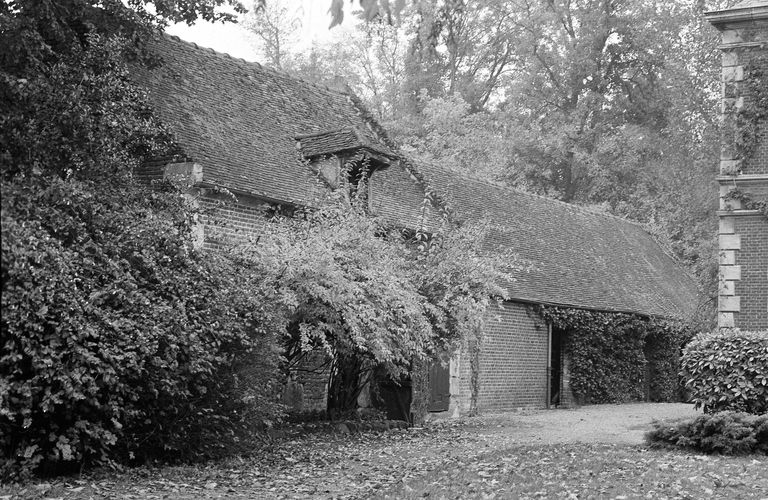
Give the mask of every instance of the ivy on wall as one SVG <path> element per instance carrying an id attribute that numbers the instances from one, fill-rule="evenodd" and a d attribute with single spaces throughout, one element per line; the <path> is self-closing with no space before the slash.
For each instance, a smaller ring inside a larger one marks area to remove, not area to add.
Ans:
<path id="1" fill-rule="evenodd" d="M 760 127 L 765 124 L 768 119 L 768 75 L 765 74 L 768 67 L 768 56 L 760 55 L 751 60 L 744 68 L 744 81 L 737 91 L 738 96 L 743 97 L 743 105 L 732 113 L 732 125 L 734 129 L 734 144 L 738 159 L 745 160 L 753 155 L 759 141 Z"/>
<path id="2" fill-rule="evenodd" d="M 623 313 L 611 313 L 550 306 L 534 306 L 538 313 L 555 328 L 566 332 L 564 351 L 570 362 L 570 386 L 578 403 L 615 403 L 648 399 L 655 401 L 672 401 L 679 398 L 678 366 L 681 346 L 693 336 L 691 330 L 682 322 Z"/>
<path id="3" fill-rule="evenodd" d="M 732 188 L 723 198 L 726 202 L 730 200 L 739 201 L 743 209 L 750 210 L 755 210 L 759 212 L 768 220 L 768 200 L 762 199 L 755 200 L 752 194 L 741 190 L 737 188 Z"/>

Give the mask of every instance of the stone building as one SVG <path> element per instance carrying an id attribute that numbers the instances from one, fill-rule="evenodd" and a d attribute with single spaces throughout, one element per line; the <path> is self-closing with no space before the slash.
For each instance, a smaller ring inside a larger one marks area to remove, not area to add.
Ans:
<path id="1" fill-rule="evenodd" d="M 720 186 L 719 241 L 720 286 L 718 308 L 718 324 L 720 328 L 734 327 L 746 330 L 768 330 L 768 194 L 768 0 L 745 0 L 726 10 L 706 13 L 706 19 L 722 33 L 722 42 L 719 47 L 722 52 L 722 102 L 723 130 L 720 169 L 717 179 Z"/>
<path id="2" fill-rule="evenodd" d="M 553 331 L 529 306 L 539 304 L 663 317 L 688 317 L 696 307 L 697 293 L 694 282 L 641 226 L 615 217 L 486 182 L 464 178 L 432 165 L 415 165 L 402 156 L 396 146 L 350 91 L 323 87 L 166 36 L 156 44 L 165 64 L 155 71 L 137 70 L 137 79 L 146 85 L 159 117 L 176 133 L 181 149 L 178 158 L 149 163 L 140 174 L 147 178 L 187 177 L 199 201 L 227 222 L 224 227 L 203 224 L 199 237 L 204 248 L 213 249 L 233 239 L 258 236 L 265 206 L 289 212 L 297 206 L 311 206 L 325 190 L 336 189 L 344 162 L 368 160 L 368 210 L 394 227 L 415 228 L 436 219 L 448 203 L 457 220 L 487 217 L 503 227 L 486 242 L 487 250 L 510 248 L 531 265 L 509 286 L 513 299 L 491 312 L 476 360 L 458 352 L 447 367 L 436 363 L 430 371 L 430 411 L 456 413 L 469 409 L 471 399 L 479 411 L 548 406 L 553 393 L 568 394 L 568 369 L 559 349 L 564 332 Z M 324 409 L 327 388 L 316 378 L 296 377 L 293 401 L 302 401 L 301 409 Z M 222 188 L 236 195 L 237 200 L 224 203 Z M 477 383 L 470 383 L 471 364 L 477 366 Z"/>

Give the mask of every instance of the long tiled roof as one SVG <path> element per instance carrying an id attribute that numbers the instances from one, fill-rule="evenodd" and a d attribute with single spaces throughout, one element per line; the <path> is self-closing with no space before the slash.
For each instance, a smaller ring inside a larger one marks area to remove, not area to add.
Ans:
<path id="1" fill-rule="evenodd" d="M 152 72 L 137 70 L 138 79 L 147 85 L 158 114 L 177 136 L 185 154 L 203 166 L 203 181 L 283 202 L 309 203 L 317 188 L 317 178 L 302 158 L 362 147 L 392 157 L 398 149 L 352 95 L 316 85 L 165 36 L 155 46 L 166 63 Z M 509 291 L 518 300 L 612 311 L 622 311 L 661 316 L 687 316 L 696 305 L 696 288 L 692 280 L 640 225 L 520 191 L 462 177 L 432 165 L 407 166 L 404 161 L 375 172 L 371 181 L 371 203 L 376 213 L 401 225 L 412 226 L 435 211 L 423 204 L 425 189 L 431 189 L 452 211 L 457 219 L 489 218 L 505 228 L 494 232 L 487 243 L 489 250 L 499 246 L 510 248 L 534 267 L 519 274 Z"/>
<path id="2" fill-rule="evenodd" d="M 432 186 L 446 201 L 456 218 L 477 220 L 484 217 L 504 225 L 500 230 L 493 231 L 486 243 L 488 249 L 503 247 L 511 249 L 533 266 L 527 270 L 516 273 L 517 280 L 508 287 L 512 297 L 520 300 L 610 311 L 632 312 L 660 316 L 689 317 L 697 305 L 697 288 L 694 281 L 663 249 L 650 234 L 639 225 L 616 217 L 510 188 L 462 177 L 433 165 L 418 165 Z"/>
<path id="3" fill-rule="evenodd" d="M 163 36 L 150 46 L 163 58 L 163 65 L 152 71 L 136 70 L 137 79 L 148 87 L 150 97 L 160 117 L 176 135 L 185 154 L 203 165 L 203 181 L 284 202 L 305 203 L 312 199 L 317 179 L 302 161 L 302 154 L 297 147 L 297 137 L 343 130 L 351 131 L 356 140 L 372 148 L 379 142 L 346 93 L 309 83 L 266 68 L 184 42 L 175 37 Z"/>

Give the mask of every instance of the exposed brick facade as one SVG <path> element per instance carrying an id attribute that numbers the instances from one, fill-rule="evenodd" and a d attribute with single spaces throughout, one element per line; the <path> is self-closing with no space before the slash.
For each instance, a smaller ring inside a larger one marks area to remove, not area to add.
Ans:
<path id="1" fill-rule="evenodd" d="M 718 325 L 722 328 L 736 327 L 746 330 L 768 330 L 768 218 L 747 201 L 732 197 L 734 190 L 748 196 L 752 202 L 768 201 L 768 123 L 764 119 L 759 123 L 749 122 L 736 126 L 734 118 L 745 111 L 750 119 L 755 115 L 755 108 L 758 104 L 756 88 L 765 89 L 765 79 L 768 74 L 768 0 L 752 0 L 742 2 L 727 10 L 707 13 L 708 20 L 722 32 L 722 109 L 725 126 L 722 141 L 719 182 L 721 199 L 719 212 L 720 280 Z M 753 133 L 744 134 L 744 130 L 757 130 Z"/>
<path id="2" fill-rule="evenodd" d="M 289 410 L 294 412 L 311 411 L 323 411 L 327 409 L 329 372 L 327 356 L 322 353 L 312 353 L 292 371 L 284 391 L 283 400 Z"/>
<path id="3" fill-rule="evenodd" d="M 741 269 L 741 279 L 735 282 L 735 296 L 740 298 L 740 310 L 735 319 L 735 326 L 745 330 L 756 330 L 768 328 L 768 219 L 762 215 L 735 217 L 735 232 L 740 235 L 741 248 L 736 253 L 736 263 Z"/>
<path id="4" fill-rule="evenodd" d="M 269 203 L 256 198 L 244 196 L 237 196 L 236 200 L 226 195 L 203 192 L 198 201 L 202 216 L 201 221 L 204 227 L 204 248 L 210 250 L 237 243 L 246 243 L 258 237 L 266 222 L 267 211 L 271 208 Z"/>
<path id="5" fill-rule="evenodd" d="M 481 341 L 479 361 L 479 391 L 477 401 L 478 411 L 501 410 L 524 407 L 545 407 L 547 400 L 548 330 L 543 320 L 534 316 L 525 305 L 512 302 L 505 302 L 503 310 L 494 305 L 489 311 Z"/>

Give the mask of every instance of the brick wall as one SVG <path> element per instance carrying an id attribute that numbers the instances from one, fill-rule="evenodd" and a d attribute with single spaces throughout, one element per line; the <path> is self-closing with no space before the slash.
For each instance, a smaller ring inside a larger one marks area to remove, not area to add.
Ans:
<path id="1" fill-rule="evenodd" d="M 258 237 L 267 221 L 268 215 L 275 210 L 276 206 L 262 199 L 241 195 L 234 197 L 228 194 L 215 192 L 208 189 L 203 189 L 198 192 L 197 202 L 201 211 L 202 245 L 205 250 L 214 251 L 233 244 L 246 244 Z M 283 392 L 283 401 L 290 412 L 323 411 L 327 410 L 329 369 L 327 355 L 319 353 L 309 355 L 291 371 Z"/>
<path id="2" fill-rule="evenodd" d="M 292 369 L 283 394 L 284 401 L 290 412 L 315 411 L 323 411 L 327 410 L 329 370 L 329 358 L 323 353 L 310 353 L 296 366 Z"/>
<path id="3" fill-rule="evenodd" d="M 169 158 L 162 158 L 149 161 L 147 161 L 134 170 L 133 174 L 136 179 L 142 182 L 150 183 L 154 181 L 161 181 L 164 177 L 164 166 L 169 163 L 171 159 Z"/>
<path id="4" fill-rule="evenodd" d="M 548 340 L 548 331 L 544 321 L 533 316 L 523 304 L 506 302 L 503 310 L 495 306 L 490 310 L 482 338 L 479 362 L 480 373 L 478 403 L 478 411 L 499 410 L 526 407 L 534 407 L 541 408 L 546 406 Z"/>
<path id="5" fill-rule="evenodd" d="M 203 192 L 198 201 L 201 212 L 201 217 L 200 221 L 204 227 L 204 249 L 212 250 L 239 243 L 243 244 L 253 240 L 258 237 L 266 223 L 268 211 L 271 209 L 271 205 L 260 199 L 244 196 L 237 196 L 234 201 L 231 196 L 209 192 Z"/>
<path id="6" fill-rule="evenodd" d="M 758 130 L 754 138 L 746 137 L 748 148 L 737 147 L 736 140 L 743 137 L 744 124 L 737 127 L 725 127 L 722 139 L 719 182 L 721 199 L 719 212 L 720 280 L 718 307 L 718 326 L 722 328 L 737 327 L 743 329 L 768 329 L 768 219 L 739 200 L 732 200 L 728 195 L 734 189 L 747 194 L 752 201 L 768 201 L 768 123 L 764 121 L 752 125 Z M 722 110 L 725 119 L 732 119 L 740 110 L 749 111 L 756 103 L 755 88 L 764 88 L 764 81 L 768 72 L 768 3 L 744 6 L 707 14 L 707 19 L 722 32 L 722 77 Z M 754 75 L 755 68 L 763 75 Z"/>
<path id="7" fill-rule="evenodd" d="M 741 279 L 735 282 L 735 296 L 740 297 L 740 311 L 735 317 L 735 326 L 745 330 L 768 329 L 768 219 L 762 215 L 735 217 L 735 232 L 740 235 L 740 250 L 736 251 L 736 264 L 740 266 L 741 272 Z"/>

